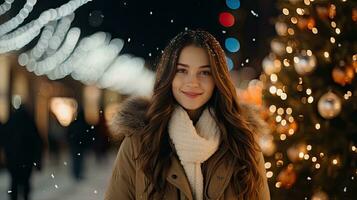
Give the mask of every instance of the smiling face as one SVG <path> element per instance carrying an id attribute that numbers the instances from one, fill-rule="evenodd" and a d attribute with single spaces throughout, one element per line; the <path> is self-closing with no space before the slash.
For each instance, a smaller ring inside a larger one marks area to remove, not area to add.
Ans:
<path id="1" fill-rule="evenodd" d="M 190 45 L 183 48 L 179 56 L 177 64 L 177 68 L 175 76 L 172 83 L 172 91 L 175 98 L 178 103 L 185 109 L 190 111 L 194 111 L 202 107 L 206 103 L 208 102 L 212 95 L 215 87 L 215 83 L 211 74 L 211 68 L 208 54 L 205 49 L 191 45 Z"/>

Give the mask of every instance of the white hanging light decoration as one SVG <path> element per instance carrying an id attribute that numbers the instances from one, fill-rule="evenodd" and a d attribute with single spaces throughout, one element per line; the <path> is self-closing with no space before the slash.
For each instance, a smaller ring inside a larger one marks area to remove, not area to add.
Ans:
<path id="1" fill-rule="evenodd" d="M 15 0 L 5 0 L 5 2 L 0 5 L 0 16 L 2 15 L 11 9 L 11 6 L 14 1 Z"/>
<path id="2" fill-rule="evenodd" d="M 33 72 L 37 75 L 45 75 L 52 80 L 61 79 L 70 74 L 74 79 L 89 85 L 96 85 L 101 88 L 108 88 L 126 94 L 147 95 L 151 95 L 154 82 L 154 73 L 144 67 L 145 62 L 144 59 L 127 54 L 119 55 L 124 45 L 124 40 L 117 38 L 111 38 L 110 34 L 103 32 L 98 32 L 86 37 L 80 39 L 80 28 L 70 28 L 71 24 L 74 19 L 74 10 L 91 0 L 72 0 L 56 9 L 49 9 L 41 13 L 38 18 L 21 27 L 17 28 L 32 10 L 37 0 L 28 0 L 25 5 L 22 12 L 18 14 L 19 18 L 8 20 L 6 27 L 4 23 L 0 31 L 2 35 L 0 38 L 0 54 L 14 50 L 18 50 L 30 42 L 41 33 L 36 45 L 30 50 L 21 54 L 18 58 L 19 65 L 26 66 L 28 71 Z M 6 9 L 10 9 L 8 4 L 14 2 L 10 0 L 6 0 Z M 2 8 L 0 4 L 0 13 Z"/>
<path id="3" fill-rule="evenodd" d="M 21 31 L 16 31 L 16 34 L 11 34 L 11 37 L 4 35 L 0 38 L 0 53 L 5 53 L 13 50 L 17 50 L 21 48 L 27 44 L 35 38 L 39 34 L 41 29 L 48 23 L 51 21 L 60 19 L 74 12 L 77 8 L 92 0 L 72 0 L 56 9 L 49 9 L 41 13 L 41 15 L 36 19 L 23 26 L 25 27 L 19 30 Z M 20 23 L 15 26 L 16 22 L 11 22 L 15 18 L 20 15 L 20 13 L 9 21 L 4 24 L 10 23 L 5 27 L 0 29 L 5 29 L 1 32 L 7 33 L 7 30 L 13 30 L 10 28 L 16 28 Z M 33 6 L 36 2 L 36 0 L 28 0 L 26 4 Z"/>

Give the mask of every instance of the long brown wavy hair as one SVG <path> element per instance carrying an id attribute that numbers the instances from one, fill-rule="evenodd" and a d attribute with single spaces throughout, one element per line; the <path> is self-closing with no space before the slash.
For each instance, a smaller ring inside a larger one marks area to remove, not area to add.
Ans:
<path id="1" fill-rule="evenodd" d="M 146 116 L 147 124 L 141 133 L 141 144 L 138 158 L 142 169 L 151 184 L 151 190 L 149 194 L 149 200 L 158 195 L 162 197 L 165 189 L 167 172 L 170 165 L 170 157 L 174 154 L 170 144 L 167 128 L 170 117 L 177 103 L 172 93 L 172 82 L 176 73 L 177 63 L 181 51 L 185 46 L 192 45 L 200 47 L 206 50 L 209 56 L 211 71 L 215 84 L 215 88 L 212 97 L 205 105 L 215 110 L 215 119 L 221 131 L 221 144 L 220 148 L 224 148 L 228 149 L 223 157 L 225 161 L 235 166 L 231 181 L 237 197 L 242 197 L 245 199 L 258 199 L 258 190 L 262 183 L 262 174 L 259 173 L 256 157 L 256 153 L 259 149 L 252 131 L 248 127 L 247 123 L 240 111 L 236 91 L 229 74 L 224 52 L 219 43 L 210 33 L 200 30 L 189 30 L 180 33 L 170 41 L 168 45 L 165 49 L 157 66 L 157 71 L 153 94 Z M 239 170 L 242 164 L 246 166 L 244 170 Z M 145 187 L 148 191 L 149 186 Z"/>

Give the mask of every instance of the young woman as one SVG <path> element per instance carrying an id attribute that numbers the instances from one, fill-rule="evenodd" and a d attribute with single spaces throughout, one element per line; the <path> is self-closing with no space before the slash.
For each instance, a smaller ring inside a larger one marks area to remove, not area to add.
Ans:
<path id="1" fill-rule="evenodd" d="M 106 200 L 149 199 L 184 199 L 195 200 L 212 199 L 269 200 L 270 196 L 265 174 L 264 159 L 255 140 L 256 131 L 259 126 L 259 121 L 248 108 L 244 109 L 238 102 L 236 91 L 229 74 L 224 53 L 220 45 L 212 35 L 204 31 L 193 31 L 189 30 L 178 34 L 165 49 L 157 68 L 157 74 L 152 99 L 138 98 L 132 98 L 123 104 L 114 122 L 112 127 L 118 138 L 125 136 L 118 153 L 113 172 L 105 197 Z"/>

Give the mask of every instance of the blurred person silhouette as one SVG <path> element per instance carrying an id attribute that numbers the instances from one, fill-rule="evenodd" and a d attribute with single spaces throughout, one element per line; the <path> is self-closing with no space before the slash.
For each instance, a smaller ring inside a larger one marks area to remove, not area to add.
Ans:
<path id="1" fill-rule="evenodd" d="M 3 169 L 4 165 L 4 155 L 3 151 L 4 141 L 4 125 L 0 120 L 0 170 Z"/>
<path id="2" fill-rule="evenodd" d="M 95 153 L 96 159 L 99 162 L 105 161 L 105 160 L 107 156 L 107 152 L 109 148 L 109 132 L 107 124 L 107 121 L 103 113 L 100 115 L 98 124 L 96 125 L 95 132 L 95 140 L 93 144 L 93 149 Z"/>
<path id="3" fill-rule="evenodd" d="M 14 112 L 5 126 L 5 130 L 3 132 L 3 138 L 5 157 L 5 164 L 10 174 L 11 182 L 9 191 L 10 199 L 13 200 L 17 200 L 19 196 L 23 196 L 24 200 L 30 199 L 31 186 L 30 182 L 33 167 L 38 170 L 41 170 L 42 164 L 43 141 L 39 134 L 33 117 L 25 106 L 23 105 Z"/>
<path id="4" fill-rule="evenodd" d="M 51 159 L 52 160 L 53 159 L 55 165 L 58 165 L 60 161 L 61 153 L 61 148 L 66 138 L 66 128 L 62 126 L 55 115 L 51 112 L 49 116 L 49 128 L 48 135 L 49 151 Z"/>
<path id="5" fill-rule="evenodd" d="M 76 181 L 80 181 L 84 178 L 83 173 L 84 175 L 84 161 L 87 149 L 88 149 L 91 143 L 91 139 L 94 137 L 93 130 L 85 120 L 84 111 L 80 110 L 77 115 L 77 117 L 68 127 L 68 133 L 67 137 L 71 156 L 72 166 L 71 170 L 73 177 Z"/>

